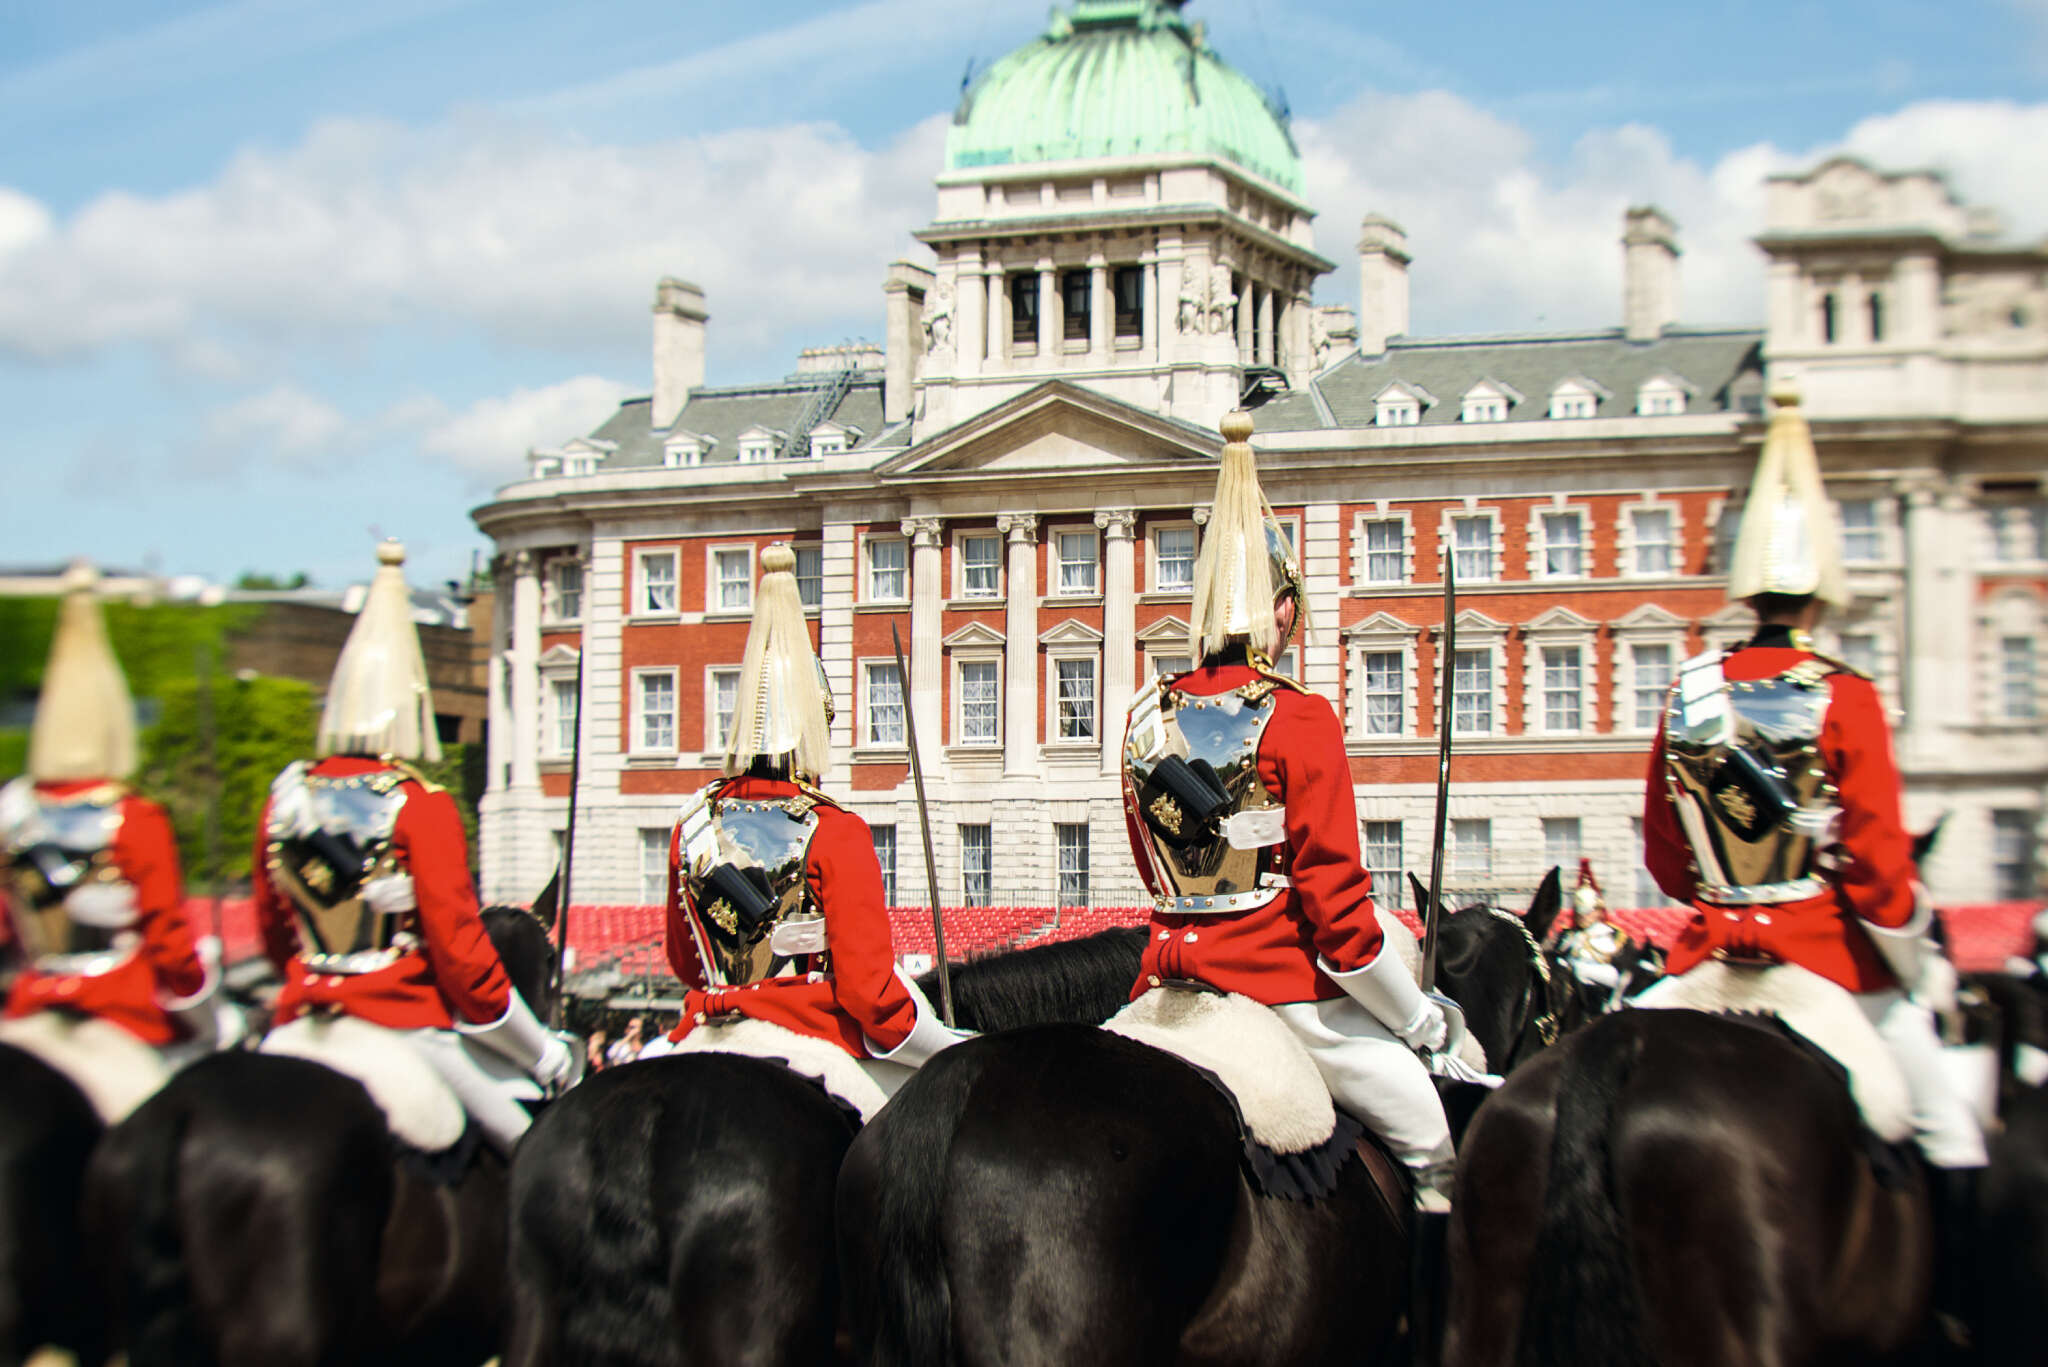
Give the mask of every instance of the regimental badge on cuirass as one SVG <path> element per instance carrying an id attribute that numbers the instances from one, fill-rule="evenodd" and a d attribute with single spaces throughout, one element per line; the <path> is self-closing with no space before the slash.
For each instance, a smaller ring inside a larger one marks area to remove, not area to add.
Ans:
<path id="1" fill-rule="evenodd" d="M 403 785 L 411 775 L 395 767 L 346 777 L 317 775 L 302 761 L 287 767 L 273 784 L 266 836 L 266 866 L 276 886 L 290 899 L 311 942 L 315 958 L 335 958 L 388 947 L 410 917 L 380 915 L 363 900 L 362 889 L 369 881 L 404 871 L 403 861 L 394 847 L 395 824 L 407 798 Z"/>
<path id="2" fill-rule="evenodd" d="M 797 973 L 801 964 L 820 972 L 830 972 L 824 916 L 811 897 L 806 874 L 809 846 L 820 824 L 819 807 L 831 801 L 809 790 L 785 797 L 746 799 L 721 795 L 722 784 L 715 784 L 687 805 L 680 822 L 681 890 L 699 957 L 713 986 L 743 986 Z"/>

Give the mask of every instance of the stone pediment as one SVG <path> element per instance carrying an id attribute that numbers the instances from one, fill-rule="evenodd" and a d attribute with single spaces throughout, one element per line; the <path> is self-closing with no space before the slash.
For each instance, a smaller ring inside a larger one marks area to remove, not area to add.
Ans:
<path id="1" fill-rule="evenodd" d="M 537 662 L 538 667 L 543 670 L 569 668 L 575 666 L 581 655 L 577 648 L 558 643 L 541 654 Z"/>
<path id="2" fill-rule="evenodd" d="M 1076 619 L 1068 618 L 1043 632 L 1039 638 L 1040 644 L 1048 646 L 1076 646 L 1099 645 L 1104 639 L 1102 632 Z"/>
<path id="3" fill-rule="evenodd" d="M 1070 472 L 1215 461 L 1222 437 L 1061 381 L 1050 381 L 916 445 L 880 468 L 884 479 L 977 472 L 1066 474 Z"/>
<path id="4" fill-rule="evenodd" d="M 1156 643 L 1183 644 L 1188 640 L 1189 624 L 1185 619 L 1168 614 L 1136 632 L 1134 637 L 1139 643 L 1149 644 Z"/>
<path id="5" fill-rule="evenodd" d="M 1396 635 L 1412 637 L 1418 636 L 1424 628 L 1418 624 L 1407 622 L 1382 609 L 1342 629 L 1341 635 L 1347 638 Z"/>
<path id="6" fill-rule="evenodd" d="M 1560 604 L 1547 610 L 1522 625 L 1523 634 L 1566 634 L 1591 633 L 1597 629 L 1598 623 Z"/>
<path id="7" fill-rule="evenodd" d="M 1614 630 L 1651 631 L 1660 630 L 1682 630 L 1688 626 L 1687 620 L 1654 603 L 1645 603 L 1609 623 Z"/>
<path id="8" fill-rule="evenodd" d="M 942 646 L 949 649 L 979 647 L 1002 647 L 1007 639 L 1003 633 L 981 622 L 970 622 L 942 639 Z"/>

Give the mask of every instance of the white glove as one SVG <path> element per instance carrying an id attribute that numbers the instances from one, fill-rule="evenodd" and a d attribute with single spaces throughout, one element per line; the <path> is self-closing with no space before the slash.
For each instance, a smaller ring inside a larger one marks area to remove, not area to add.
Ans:
<path id="1" fill-rule="evenodd" d="M 1467 1083 L 1475 1083 L 1491 1089 L 1500 1087 L 1506 1081 L 1502 1076 L 1480 1071 L 1455 1054 L 1445 1053 L 1433 1053 L 1426 1058 L 1425 1062 L 1429 1072 L 1436 1076 Z"/>
<path id="2" fill-rule="evenodd" d="M 939 1052 L 975 1036 L 973 1032 L 947 1026 L 918 986 L 897 967 L 895 975 L 908 991 L 916 1011 L 910 1033 L 892 1049 L 884 1049 L 870 1037 L 863 1036 L 871 1058 L 892 1062 L 909 1067 L 920 1067 Z"/>
<path id="3" fill-rule="evenodd" d="M 1915 1001 L 1941 1015 L 1953 1014 L 1957 1009 L 1958 974 L 1951 961 L 1940 953 L 1931 951 L 1925 956 L 1918 980 L 1909 986 L 1908 995 Z"/>
<path id="4" fill-rule="evenodd" d="M 361 894 L 363 901 L 381 915 L 395 915 L 414 910 L 417 906 L 413 880 L 409 874 L 400 873 L 369 880 L 362 885 Z"/>
<path id="5" fill-rule="evenodd" d="M 550 1033 L 531 1071 L 534 1078 L 551 1094 L 564 1090 L 576 1080 L 574 1076 L 577 1053 L 559 1034 Z"/>
<path id="6" fill-rule="evenodd" d="M 1326 974 L 1409 1047 L 1429 1054 L 1441 1051 L 1448 1040 L 1449 1026 L 1443 1008 L 1420 991 L 1405 965 L 1385 944 L 1371 962 L 1356 970 L 1334 972 L 1327 962 L 1320 964 Z"/>
<path id="7" fill-rule="evenodd" d="M 82 884 L 71 891 L 64 899 L 64 906 L 69 915 L 81 925 L 102 929 L 122 929 L 132 926 L 137 919 L 136 896 L 132 886 L 124 882 L 108 882 L 96 881 Z"/>
<path id="8" fill-rule="evenodd" d="M 511 990 L 505 1014 L 496 1021 L 481 1025 L 456 1020 L 456 1031 L 508 1059 L 551 1091 L 574 1080 L 578 1055 L 561 1036 L 545 1028 L 516 990 Z"/>

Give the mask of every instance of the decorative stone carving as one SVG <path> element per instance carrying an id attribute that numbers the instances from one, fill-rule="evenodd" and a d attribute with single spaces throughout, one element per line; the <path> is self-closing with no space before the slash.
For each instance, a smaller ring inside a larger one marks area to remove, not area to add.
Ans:
<path id="1" fill-rule="evenodd" d="M 902 519 L 900 525 L 901 534 L 912 539 L 914 547 L 938 547 L 942 520 L 935 516 L 916 516 Z"/>
<path id="2" fill-rule="evenodd" d="M 1232 288 L 1232 272 L 1230 266 L 1220 263 L 1212 266 L 1207 307 L 1208 332 L 1213 335 L 1225 335 L 1233 332 L 1233 311 L 1238 299 Z"/>
<path id="3" fill-rule="evenodd" d="M 1002 513 L 995 518 L 997 527 L 1011 543 L 1035 543 L 1039 518 L 1035 513 Z"/>
<path id="4" fill-rule="evenodd" d="M 926 354 L 935 361 L 950 359 L 953 349 L 953 325 L 954 297 L 952 287 L 941 282 L 927 297 L 922 322 L 926 340 Z"/>
<path id="5" fill-rule="evenodd" d="M 1095 525 L 1104 531 L 1106 537 L 1112 540 L 1129 539 L 1133 536 L 1136 518 L 1135 511 L 1129 508 L 1102 509 L 1095 513 L 1093 519 Z"/>

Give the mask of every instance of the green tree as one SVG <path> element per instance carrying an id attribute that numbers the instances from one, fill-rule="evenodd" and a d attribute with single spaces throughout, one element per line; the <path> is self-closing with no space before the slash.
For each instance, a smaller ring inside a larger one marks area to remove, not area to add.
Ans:
<path id="1" fill-rule="evenodd" d="M 181 861 L 191 887 L 204 886 L 206 812 L 217 788 L 219 875 L 230 884 L 248 878 L 261 810 L 272 779 L 291 761 L 312 756 L 320 702 L 313 689 L 302 682 L 261 676 L 244 679 L 215 675 L 212 682 L 213 743 L 210 755 L 202 722 L 201 683 L 188 677 L 162 686 L 158 721 L 145 732 L 139 786 L 165 805 L 178 837 Z"/>
<path id="2" fill-rule="evenodd" d="M 310 576 L 304 571 L 296 572 L 288 577 L 246 570 L 237 579 L 235 587 L 240 590 L 264 591 L 295 590 L 308 587 L 312 582 Z"/>

